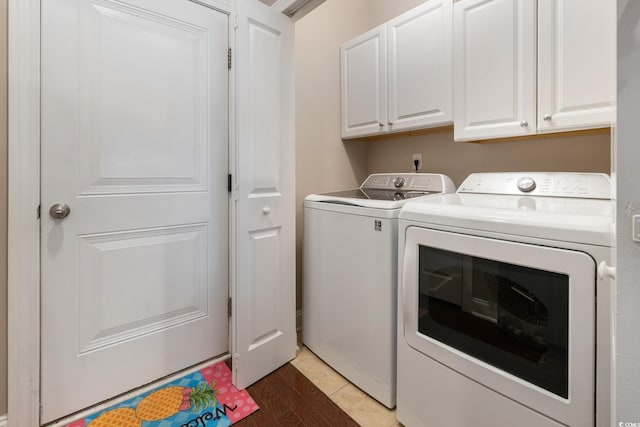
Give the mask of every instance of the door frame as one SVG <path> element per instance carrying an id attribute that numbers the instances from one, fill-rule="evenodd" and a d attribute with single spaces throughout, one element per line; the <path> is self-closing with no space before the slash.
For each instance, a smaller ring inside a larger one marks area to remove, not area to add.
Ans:
<path id="1" fill-rule="evenodd" d="M 40 201 L 41 79 L 41 0 L 8 0 L 8 235 L 8 270 L 7 274 L 8 338 L 8 408 L 7 421 L 20 420 L 20 425 L 40 427 L 40 233 L 39 210 Z M 235 79 L 233 70 L 229 74 L 229 172 L 235 175 L 235 91 Z M 229 46 L 235 49 L 235 27 L 232 17 L 234 0 L 188 0 L 229 15 Z M 229 236 L 229 286 L 233 286 L 235 274 L 235 204 L 232 199 L 229 204 L 230 231 Z M 231 333 L 229 339 L 229 352 L 231 348 Z"/>

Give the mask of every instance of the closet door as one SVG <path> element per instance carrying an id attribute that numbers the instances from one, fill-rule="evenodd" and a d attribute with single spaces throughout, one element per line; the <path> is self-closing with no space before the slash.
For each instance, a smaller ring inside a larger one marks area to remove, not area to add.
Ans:
<path id="1" fill-rule="evenodd" d="M 234 73 L 236 77 L 236 150 L 235 169 L 237 173 L 235 231 L 235 243 L 232 288 L 233 302 L 232 340 L 234 384 L 241 389 L 248 386 L 294 358 L 296 350 L 295 309 L 295 181 L 293 24 L 288 17 L 257 1 L 240 1 L 238 5 L 238 23 Z"/>
<path id="2" fill-rule="evenodd" d="M 616 51 L 616 29 L 615 2 L 595 0 L 538 0 L 538 113 L 537 122 L 539 131 L 556 131 L 610 126 L 615 117 L 615 97 L 616 77 L 615 73 Z"/>
<path id="3" fill-rule="evenodd" d="M 452 49 L 452 0 L 429 0 L 423 4 L 387 22 L 388 52 L 388 125 L 390 131 L 399 131 L 445 124 L 452 121 Z"/>
<path id="4" fill-rule="evenodd" d="M 531 0 L 462 0 L 454 4 L 454 137 L 458 141 L 524 135 L 536 133 L 536 80 L 535 75 L 536 53 L 536 2 Z"/>

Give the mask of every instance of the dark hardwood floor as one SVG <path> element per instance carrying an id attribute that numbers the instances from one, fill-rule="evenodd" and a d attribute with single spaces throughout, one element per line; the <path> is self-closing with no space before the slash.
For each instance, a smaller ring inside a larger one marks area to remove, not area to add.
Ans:
<path id="1" fill-rule="evenodd" d="M 359 427 L 357 423 L 342 410 L 308 379 L 291 364 L 287 364 L 246 389 L 261 409 L 234 425 L 240 427 L 300 426 L 319 427 Z"/>

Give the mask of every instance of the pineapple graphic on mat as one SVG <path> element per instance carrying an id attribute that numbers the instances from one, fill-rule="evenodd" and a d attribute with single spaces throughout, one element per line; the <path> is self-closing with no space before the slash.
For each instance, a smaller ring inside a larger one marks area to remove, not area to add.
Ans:
<path id="1" fill-rule="evenodd" d="M 137 417 L 133 408 L 118 408 L 101 414 L 88 425 L 91 427 L 140 427 L 142 424 L 142 420 Z"/>
<path id="2" fill-rule="evenodd" d="M 169 386 L 158 390 L 148 395 L 139 403 L 135 409 L 129 408 L 120 408 L 105 412 L 91 422 L 87 427 L 140 427 L 143 421 L 159 421 L 170 417 L 181 411 L 192 409 L 195 413 L 209 407 L 217 406 L 217 390 L 212 389 L 217 384 L 213 381 L 210 387 L 205 381 L 194 387 Z"/>
<path id="3" fill-rule="evenodd" d="M 150 394 L 141 401 L 136 408 L 135 412 L 137 417 L 145 421 L 156 421 L 171 417 L 181 411 L 187 410 L 192 408 L 194 412 L 216 405 L 217 401 L 216 395 L 217 391 L 212 388 L 215 386 L 215 380 L 210 386 L 205 383 L 201 383 L 192 388 L 187 387 L 173 386 L 164 388 Z"/>

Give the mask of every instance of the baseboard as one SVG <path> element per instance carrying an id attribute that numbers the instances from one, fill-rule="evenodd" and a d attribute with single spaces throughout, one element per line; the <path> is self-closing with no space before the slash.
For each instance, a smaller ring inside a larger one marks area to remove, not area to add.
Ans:
<path id="1" fill-rule="evenodd" d="M 1 416 L 0 417 L 0 427 L 7 427 L 8 425 L 7 416 L 5 415 Z"/>
<path id="2" fill-rule="evenodd" d="M 299 332 L 302 330 L 302 309 L 296 312 L 296 331 Z"/>

